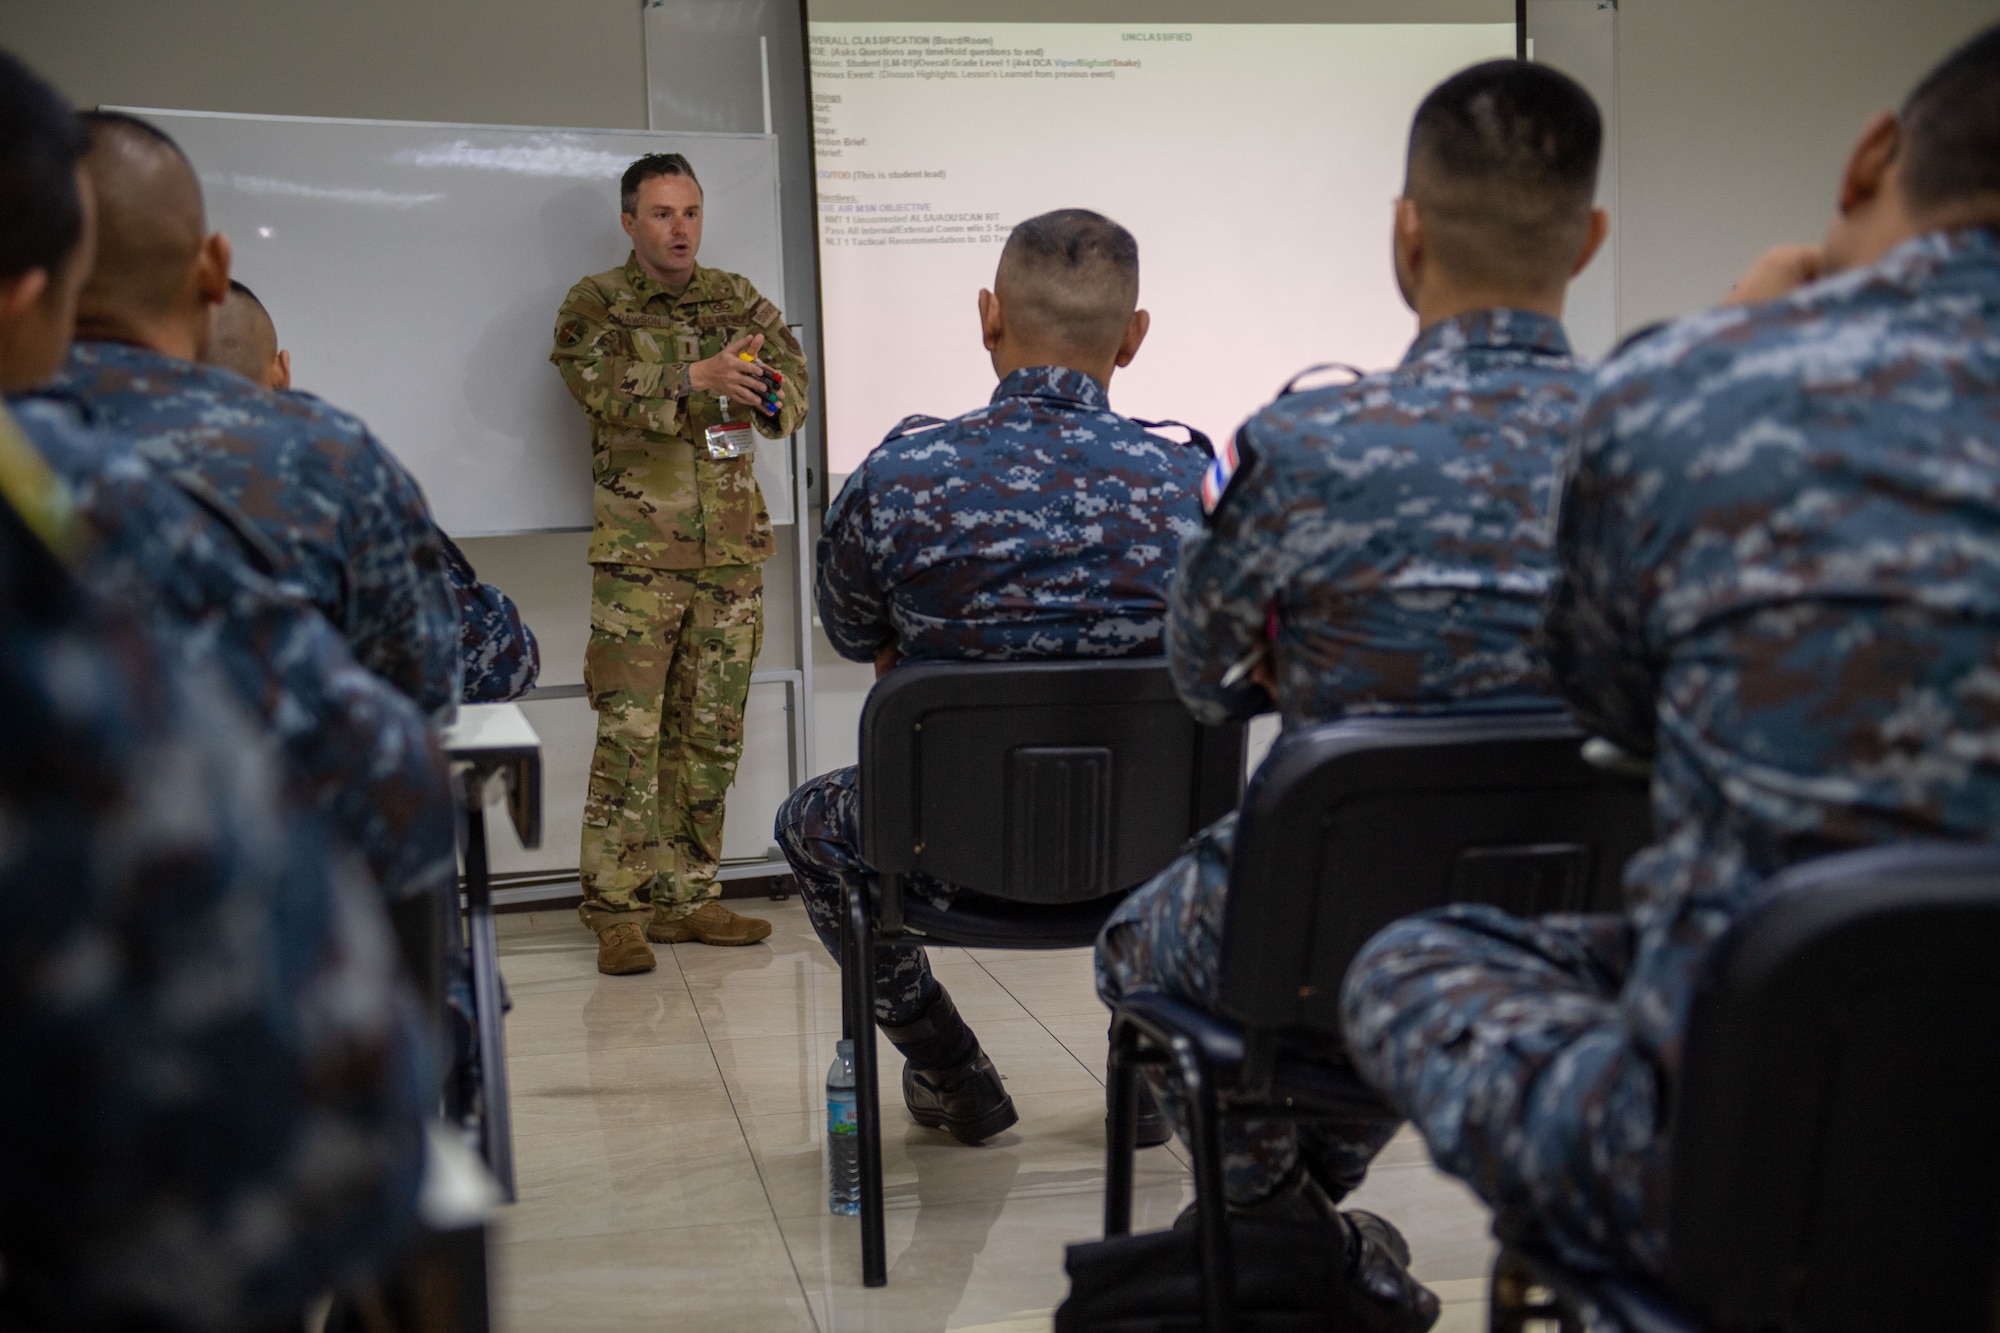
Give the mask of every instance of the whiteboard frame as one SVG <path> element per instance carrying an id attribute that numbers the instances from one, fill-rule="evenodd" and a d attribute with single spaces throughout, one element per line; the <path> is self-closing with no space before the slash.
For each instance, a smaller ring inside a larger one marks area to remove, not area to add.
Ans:
<path id="1" fill-rule="evenodd" d="M 348 126 L 443 131 L 483 131 L 508 134 L 642 136 L 670 140 L 750 141 L 768 144 L 772 157 L 772 207 L 777 229 L 777 240 L 772 259 L 780 308 L 789 308 L 789 279 L 784 262 L 782 200 L 783 192 L 777 164 L 778 143 L 776 134 L 738 131 L 699 131 L 661 130 L 648 127 L 606 127 L 514 124 L 356 117 L 333 117 L 239 112 L 103 103 L 96 109 L 139 117 L 171 136 L 173 126 L 156 123 L 162 118 L 285 124 Z M 455 535 L 480 538 L 518 536 L 550 532 L 591 532 L 593 523 L 585 523 L 483 528 Z M 770 463 L 787 472 L 794 469 L 795 450 L 789 439 L 770 442 Z M 790 476 L 785 476 L 776 498 L 791 511 L 791 523 L 800 522 L 803 512 L 797 505 Z M 363 423 L 375 428 L 372 418 L 361 413 Z M 355 410 L 350 404 L 334 403 L 338 407 Z"/>

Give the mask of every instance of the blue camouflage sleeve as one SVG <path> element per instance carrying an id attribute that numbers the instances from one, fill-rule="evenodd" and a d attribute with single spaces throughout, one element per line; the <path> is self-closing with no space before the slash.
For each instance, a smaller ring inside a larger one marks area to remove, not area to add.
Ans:
<path id="1" fill-rule="evenodd" d="M 533 687 L 540 671 L 539 645 L 513 602 L 498 588 L 481 581 L 467 557 L 446 534 L 438 533 L 461 623 L 460 660 L 462 675 L 462 703 L 498 702 L 516 699 Z"/>
<path id="2" fill-rule="evenodd" d="M 429 714 L 446 710 L 460 699 L 460 617 L 439 532 L 418 485 L 372 434 L 363 437 L 375 463 L 373 478 L 355 478 L 366 485 L 372 502 L 347 505 L 342 523 L 355 584 L 348 589 L 344 634 L 361 663 L 398 687 Z"/>
<path id="3" fill-rule="evenodd" d="M 1586 408 L 1569 461 L 1558 514 L 1556 546 L 1557 570 L 1542 629 L 1542 647 L 1559 687 L 1582 726 L 1632 754 L 1649 759 L 1655 752 L 1655 709 L 1659 686 L 1657 668 L 1645 637 L 1640 572 L 1632 569 L 1629 554 L 1638 518 L 1622 500 L 1633 481 L 1615 435 L 1615 401 L 1601 397 Z"/>
<path id="4" fill-rule="evenodd" d="M 1210 725 L 1247 716 L 1270 707 L 1270 695 L 1246 679 L 1223 684 L 1230 671 L 1266 642 L 1269 613 L 1284 587 L 1283 538 L 1286 510 L 1282 481 L 1275 468 L 1258 459 L 1248 425 L 1236 440 L 1240 462 L 1202 532 L 1186 542 L 1170 589 L 1165 649 L 1178 692 L 1197 720 Z"/>
<path id="5" fill-rule="evenodd" d="M 874 503 L 865 466 L 850 477 L 827 513 L 816 551 L 816 605 L 830 643 L 842 657 L 856 661 L 871 661 L 886 647 L 897 641 L 885 587 L 881 584 L 870 548 L 874 535 Z"/>
<path id="6" fill-rule="evenodd" d="M 392 941 L 360 867 L 318 835 L 318 821 L 279 801 L 283 787 L 254 721 L 233 705 L 198 642 L 173 643 L 75 585 L 0 502 L 0 736 L 0 899 L 9 905 L 0 929 L 0 1125 L 0 1247 L 9 1259 L 0 1322 L 35 1327 L 247 1327 L 274 1324 L 326 1289 L 376 1270 L 415 1222 L 424 1108 L 437 1087 L 416 1015 L 396 977 Z"/>

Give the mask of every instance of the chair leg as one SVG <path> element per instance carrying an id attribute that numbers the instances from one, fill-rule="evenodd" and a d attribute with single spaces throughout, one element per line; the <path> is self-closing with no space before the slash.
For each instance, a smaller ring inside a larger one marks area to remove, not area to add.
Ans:
<path id="1" fill-rule="evenodd" d="M 1140 1073 L 1135 1060 L 1136 1030 L 1122 1025 L 1113 1017 L 1107 1072 L 1110 1084 L 1110 1104 L 1108 1120 L 1104 1234 L 1107 1238 L 1129 1234 L 1136 1146 L 1137 1082 Z"/>
<path id="2" fill-rule="evenodd" d="M 1204 1325 L 1207 1333 L 1229 1333 L 1233 1325 L 1234 1290 L 1230 1234 L 1228 1228 L 1220 1130 L 1220 1110 L 1215 1082 L 1197 1047 L 1184 1038 L 1175 1038 L 1171 1049 L 1188 1108 L 1203 1284 Z"/>
<path id="3" fill-rule="evenodd" d="M 516 1199 L 502 993 L 497 954 L 497 931 L 491 904 L 488 854 L 482 808 L 469 805 L 466 859 L 468 933 L 479 1053 L 481 1152 L 508 1202 Z"/>
<path id="4" fill-rule="evenodd" d="M 853 982 L 849 974 L 849 970 L 852 957 L 852 933 L 847 902 L 843 896 L 839 920 L 837 961 L 842 970 L 841 1004 L 842 1010 L 842 1038 L 851 1040 L 855 1036 L 854 1014 L 852 1003 Z"/>
<path id="5" fill-rule="evenodd" d="M 875 1022 L 874 949 L 872 921 L 865 885 L 857 882 L 849 886 L 847 909 L 848 957 L 843 960 L 844 987 L 853 1033 L 861 1206 L 860 1216 L 864 1286 L 886 1286 L 886 1254 L 881 1136 L 881 1115 L 877 1071 L 877 1035 Z"/>

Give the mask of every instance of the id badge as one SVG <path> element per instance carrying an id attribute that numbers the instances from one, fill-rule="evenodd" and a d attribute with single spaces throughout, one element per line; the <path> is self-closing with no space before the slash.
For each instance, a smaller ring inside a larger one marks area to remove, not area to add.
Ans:
<path id="1" fill-rule="evenodd" d="M 709 457 L 715 460 L 725 460 L 745 457 L 752 453 L 754 448 L 754 431 L 748 422 L 726 422 L 706 429 L 706 445 Z"/>

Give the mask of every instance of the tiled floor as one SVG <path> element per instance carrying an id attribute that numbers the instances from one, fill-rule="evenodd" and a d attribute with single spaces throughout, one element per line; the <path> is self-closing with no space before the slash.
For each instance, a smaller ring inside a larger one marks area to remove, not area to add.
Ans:
<path id="1" fill-rule="evenodd" d="M 1063 1245 L 1101 1235 L 1104 1012 L 1092 989 L 1088 954 L 934 950 L 935 968 L 1006 1078 L 1022 1117 L 1016 1128 L 975 1149 L 915 1126 L 900 1111 L 900 1060 L 883 1044 L 889 1286 L 871 1291 L 860 1285 L 857 1222 L 826 1214 L 822 1166 L 824 1078 L 841 1022 L 836 972 L 795 902 L 737 906 L 772 918 L 772 939 L 746 949 L 658 946 L 659 969 L 642 977 L 606 978 L 594 971 L 594 941 L 569 913 L 503 916 L 501 963 L 515 1006 L 507 1024 L 520 1201 L 503 1213 L 495 1265 L 502 1328 L 512 1333 L 583 1333 L 587 1330 L 981 1330 L 987 1333 L 1045 1330 L 1064 1293 Z M 1408 1131 L 1392 1143 L 1353 1202 L 1395 1219 L 1413 1244 L 1415 1270 L 1446 1302 L 1442 1333 L 1484 1328 L 1484 1278 L 1492 1250 L 1483 1206 L 1434 1169 Z M 1134 1227 L 1163 1229 L 1192 1195 L 1178 1145 L 1140 1153 Z"/>

